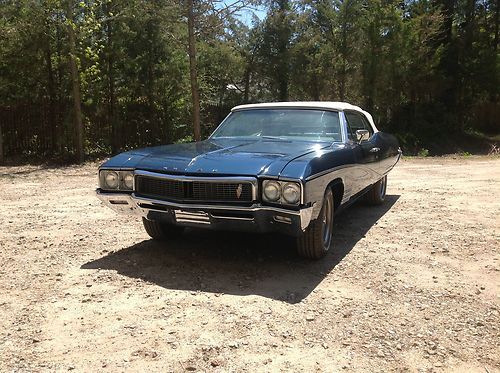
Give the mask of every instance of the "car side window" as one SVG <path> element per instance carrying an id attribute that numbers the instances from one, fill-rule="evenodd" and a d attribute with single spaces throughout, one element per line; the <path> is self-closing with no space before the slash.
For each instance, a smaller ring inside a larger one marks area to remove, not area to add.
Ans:
<path id="1" fill-rule="evenodd" d="M 364 129 L 368 130 L 371 137 L 374 133 L 373 129 L 366 119 L 358 113 L 354 112 L 345 112 L 345 116 L 347 121 L 348 133 L 348 138 L 353 141 L 357 140 L 356 139 L 356 131 L 359 130 Z"/>

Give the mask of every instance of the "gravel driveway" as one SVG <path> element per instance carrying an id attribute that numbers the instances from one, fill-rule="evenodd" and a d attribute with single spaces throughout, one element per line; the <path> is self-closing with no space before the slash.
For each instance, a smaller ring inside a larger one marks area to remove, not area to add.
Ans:
<path id="1" fill-rule="evenodd" d="M 357 204 L 336 218 L 334 249 L 323 261 L 311 262 L 296 257 L 289 237 L 188 230 L 181 239 L 163 244 L 150 241 L 138 219 L 121 216 L 106 208 L 95 198 L 96 164 L 59 168 L 31 166 L 0 168 L 0 371 L 12 370 L 53 371 L 210 371 L 231 372 L 282 371 L 302 372 L 323 371 L 472 371 L 489 373 L 500 372 L 500 256 L 500 158 L 472 157 L 464 158 L 404 159 L 389 176 L 387 202 L 380 208 Z"/>

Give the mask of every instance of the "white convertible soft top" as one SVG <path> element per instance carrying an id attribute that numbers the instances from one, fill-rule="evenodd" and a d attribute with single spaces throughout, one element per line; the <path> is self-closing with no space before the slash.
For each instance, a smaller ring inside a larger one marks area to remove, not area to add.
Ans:
<path id="1" fill-rule="evenodd" d="M 251 109 L 280 108 L 294 108 L 313 109 L 336 110 L 336 111 L 351 110 L 357 111 L 363 113 L 367 119 L 374 130 L 374 132 L 378 132 L 371 115 L 357 106 L 344 102 L 316 101 L 302 101 L 300 102 L 276 102 L 270 103 L 248 104 L 236 106 L 231 109 L 232 112 L 237 111 Z"/>

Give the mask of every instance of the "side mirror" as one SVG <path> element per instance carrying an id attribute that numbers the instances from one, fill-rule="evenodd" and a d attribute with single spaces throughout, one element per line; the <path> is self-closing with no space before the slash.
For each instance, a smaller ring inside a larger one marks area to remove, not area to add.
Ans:
<path id="1" fill-rule="evenodd" d="M 358 142 L 359 143 L 360 143 L 369 139 L 370 138 L 370 134 L 368 130 L 364 129 L 359 129 L 361 130 L 356 130 L 356 138 Z"/>

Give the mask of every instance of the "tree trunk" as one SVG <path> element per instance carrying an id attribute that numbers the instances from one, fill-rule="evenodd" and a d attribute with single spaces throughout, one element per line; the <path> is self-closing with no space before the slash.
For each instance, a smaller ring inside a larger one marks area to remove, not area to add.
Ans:
<path id="1" fill-rule="evenodd" d="M 146 76 L 145 86 L 149 112 L 149 131 L 146 132 L 146 140 L 148 145 L 158 145 L 158 140 L 160 132 L 159 117 L 155 103 L 155 71 L 154 67 L 155 61 L 155 49 L 157 41 L 157 29 L 156 19 L 150 18 L 147 23 L 146 28 L 146 32 L 148 43 L 147 49 Z"/>
<path id="2" fill-rule="evenodd" d="M 2 126 L 0 122 L 0 164 L 2 164 L 4 159 L 3 156 L 3 141 L 2 130 Z"/>
<path id="3" fill-rule="evenodd" d="M 475 11 L 476 5 L 476 0 L 468 0 L 467 3 L 466 8 L 465 31 L 465 43 L 464 48 L 467 54 L 471 52 L 469 52 L 472 47 L 473 40 L 474 36 Z"/>
<path id="4" fill-rule="evenodd" d="M 493 43 L 494 55 L 497 55 L 498 46 L 499 32 L 499 19 L 500 1 L 496 1 L 495 18 L 495 24 L 494 39 Z M 498 89 L 493 89 L 490 94 L 490 101 L 495 102 L 497 102 L 498 96 Z"/>
<path id="5" fill-rule="evenodd" d="M 192 99 L 192 112 L 194 135 L 194 140 L 197 142 L 201 140 L 200 110 L 199 90 L 197 73 L 196 50 L 194 28 L 194 21 L 193 0 L 187 0 L 188 33 L 188 49 L 190 68 L 190 76 Z"/>
<path id="6" fill-rule="evenodd" d="M 280 101 L 288 101 L 289 97 L 289 81 L 290 77 L 289 64 L 289 60 L 290 56 L 289 51 L 289 44 L 291 36 L 291 28 L 289 23 L 290 21 L 287 16 L 287 12 L 289 9 L 289 0 L 278 0 L 279 14 L 279 28 L 277 38 L 277 43 L 278 55 L 281 56 L 278 65 L 278 97 Z"/>
<path id="7" fill-rule="evenodd" d="M 368 112 L 373 112 L 375 99 L 376 89 L 375 85 L 376 79 L 376 75 L 378 68 L 379 43 L 378 34 L 378 27 L 373 20 L 368 29 L 368 39 L 370 47 L 366 52 L 370 54 L 365 55 L 365 60 L 363 68 L 363 92 L 365 99 L 364 105 Z"/>
<path id="8" fill-rule="evenodd" d="M 81 106 L 81 99 L 79 79 L 79 73 L 76 60 L 76 48 L 75 35 L 72 23 L 72 8 L 71 1 L 70 3 L 67 16 L 71 23 L 68 24 L 69 50 L 69 57 L 71 77 L 73 97 L 74 113 L 75 136 L 76 160 L 79 163 L 83 163 L 84 159 L 83 130 L 83 126 Z"/>
<path id="9" fill-rule="evenodd" d="M 64 30 L 60 27 L 56 27 L 56 40 L 55 44 L 54 55 L 56 58 L 55 71 L 54 69 L 56 88 L 56 104 L 55 106 L 57 115 L 58 125 L 56 129 L 56 151 L 61 154 L 65 151 L 65 147 L 67 139 L 66 127 L 63 123 L 60 112 L 67 111 L 67 101 L 60 98 L 62 97 L 63 85 L 62 81 L 64 74 L 64 61 L 67 59 L 66 52 L 63 52 L 63 44 L 62 40 L 64 37 L 63 32 Z"/>
<path id="10" fill-rule="evenodd" d="M 347 41 L 347 26 L 344 21 L 342 25 L 341 40 L 342 40 L 341 45 L 341 63 L 339 89 L 339 95 L 340 101 L 345 101 L 345 96 L 347 72 L 347 66 L 346 68 L 347 60 L 348 50 Z"/>
<path id="11" fill-rule="evenodd" d="M 339 97 L 342 102 L 345 100 L 346 82 L 346 63 L 344 55 L 342 58 L 341 70 L 340 72 L 339 91 Z"/>
<path id="12" fill-rule="evenodd" d="M 500 5 L 500 1 L 497 1 L 496 5 L 495 14 L 495 25 L 494 44 L 494 50 L 496 54 L 498 48 L 499 30 L 499 15 Z"/>
<path id="13" fill-rule="evenodd" d="M 248 103 L 249 101 L 249 97 L 250 81 L 250 77 L 251 71 L 250 73 L 250 68 L 247 66 L 245 70 L 244 77 L 244 103 Z"/>
<path id="14" fill-rule="evenodd" d="M 108 3 L 105 8 L 105 11 L 108 18 L 106 22 L 107 45 L 108 85 L 108 120 L 111 127 L 111 145 L 112 153 L 116 154 L 121 147 L 121 139 L 115 116 L 115 109 L 116 103 L 115 90 L 114 67 L 113 35 L 112 22 L 110 18 L 110 4 Z"/>
<path id="15" fill-rule="evenodd" d="M 55 110 L 56 93 L 55 92 L 54 75 L 52 61 L 52 54 L 50 42 L 50 39 L 47 39 L 46 59 L 47 67 L 47 77 L 49 100 L 49 116 L 51 135 L 50 148 L 53 155 L 56 153 L 57 143 L 57 122 Z"/>

